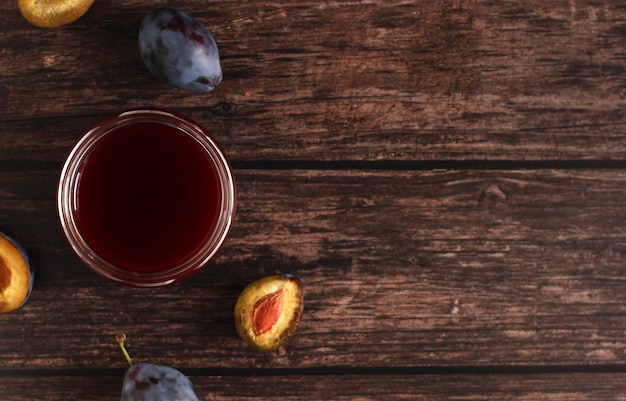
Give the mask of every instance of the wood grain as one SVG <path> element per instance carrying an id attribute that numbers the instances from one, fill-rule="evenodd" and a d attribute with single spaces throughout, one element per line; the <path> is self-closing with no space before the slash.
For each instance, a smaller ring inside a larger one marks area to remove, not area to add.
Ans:
<path id="1" fill-rule="evenodd" d="M 178 367 L 191 377 L 201 399 L 352 400 L 625 400 L 626 339 L 626 161 L 626 7 L 619 2 L 590 0 L 520 1 L 395 0 L 279 1 L 97 0 L 84 17 L 60 30 L 31 27 L 20 15 L 14 1 L 0 2 L 0 226 L 27 249 L 38 272 L 32 296 L 21 310 L 0 316 L 0 399 L 9 401 L 106 400 L 118 398 L 125 364 L 113 337 L 125 331 L 133 358 Z M 97 277 L 76 258 L 64 238 L 56 213 L 56 186 L 63 160 L 84 131 L 107 115 L 142 106 L 164 108 L 184 113 L 211 130 L 233 163 L 239 191 L 237 218 L 227 243 L 207 270 L 178 285 L 150 291 L 121 287 Z M 249 98 L 222 91 L 201 95 L 170 88 L 151 77 L 138 56 L 137 35 L 141 18 L 149 11 L 166 4 L 187 10 L 208 26 L 219 44 L 226 87 L 251 93 Z M 274 353 L 259 354 L 246 347 L 235 332 L 232 311 L 238 294 L 249 281 L 278 272 L 297 274 L 305 285 L 305 316 L 293 340 Z"/>
<path id="2" fill-rule="evenodd" d="M 371 376 L 314 376 L 242 377 L 217 376 L 213 377 L 190 377 L 201 400 L 256 400 L 260 398 L 282 401 L 320 399 L 372 401 L 377 400 L 447 400 L 451 399 L 487 401 L 518 400 L 594 401 L 613 400 L 624 400 L 624 376 L 619 374 L 576 374 L 522 375 L 434 375 L 412 376 L 399 375 Z M 115 375 L 99 377 L 80 377 L 70 382 L 67 377 L 0 378 L 0 393 L 12 395 L 6 401 L 29 401 L 35 399 L 45 399 L 51 401 L 65 401 L 69 399 L 92 401 L 117 399 L 121 391 L 122 376 L 121 372 Z"/>
<path id="3" fill-rule="evenodd" d="M 121 367 L 124 363 L 113 339 L 117 331 L 126 331 L 138 358 L 187 366 L 294 368 L 468 366 L 557 366 L 593 364 L 622 367 L 625 333 L 624 259 L 626 176 L 622 171 L 300 171 L 238 170 L 236 174 L 240 194 L 235 224 L 228 242 L 213 265 L 192 280 L 171 288 L 143 291 L 123 288 L 100 279 L 79 263 L 65 243 L 56 220 L 53 197 L 56 175 L 50 172 L 0 175 L 5 201 L 0 219 L 6 230 L 31 250 L 38 265 L 38 281 L 30 301 L 20 312 L 2 317 L 0 355 L 4 369 Z M 238 293 L 253 279 L 277 272 L 297 274 L 305 283 L 306 313 L 296 338 L 281 352 L 264 355 L 247 350 L 234 331 L 232 312 Z"/>
<path id="4" fill-rule="evenodd" d="M 15 153 L 5 155 L 9 160 L 19 154 L 38 160 L 60 160 L 82 131 L 102 117 L 129 108 L 159 106 L 186 112 L 216 133 L 233 160 L 439 160 L 443 159 L 516 160 L 622 159 L 626 151 L 624 116 L 626 10 L 619 3 L 589 1 L 538 1 L 414 1 L 396 0 L 363 2 L 251 1 L 176 2 L 210 27 L 220 45 L 226 86 L 251 93 L 249 99 L 220 93 L 194 95 L 162 85 L 150 77 L 140 61 L 136 47 L 138 27 L 144 13 L 165 2 L 119 1 L 97 2 L 85 17 L 63 30 L 40 30 L 21 20 L 12 2 L 0 6 L 0 17 L 7 26 L 0 34 L 0 89 L 0 115 L 7 124 L 0 129 L 0 138 L 14 144 Z"/>

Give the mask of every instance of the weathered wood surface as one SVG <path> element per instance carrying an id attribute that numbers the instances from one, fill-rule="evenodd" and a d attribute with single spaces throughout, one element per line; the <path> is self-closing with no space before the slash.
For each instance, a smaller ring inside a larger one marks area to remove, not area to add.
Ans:
<path id="1" fill-rule="evenodd" d="M 473 399 L 626 400 L 626 295 L 623 288 L 626 275 L 626 98 L 626 7 L 618 1 L 334 1 L 164 1 L 98 0 L 86 16 L 66 28 L 50 30 L 34 28 L 21 18 L 13 1 L 0 2 L 0 229 L 22 242 L 36 264 L 37 282 L 28 303 L 15 313 L 0 316 L 0 400 L 116 400 L 125 364 L 113 339 L 120 330 L 130 335 L 128 346 L 136 358 L 176 366 L 190 374 L 201 399 L 368 400 Z M 179 285 L 149 292 L 123 288 L 100 279 L 81 265 L 64 240 L 56 215 L 56 182 L 63 160 L 82 132 L 101 118 L 125 109 L 150 106 L 174 109 L 190 116 L 212 130 L 233 162 L 239 190 L 238 211 L 231 236 L 210 269 Z M 148 75 L 137 54 L 136 39 L 140 19 L 149 10 L 165 4 L 187 9 L 210 28 L 220 45 L 227 86 L 251 92 L 249 98 L 218 92 L 205 95 L 190 94 L 158 83 Z M 251 280 L 277 271 L 298 274 L 306 285 L 306 312 L 299 330 L 287 346 L 272 354 L 258 354 L 245 347 L 233 330 L 232 309 L 240 290 Z"/>
<path id="2" fill-rule="evenodd" d="M 486 401 L 521 400 L 585 401 L 606 400 L 624 400 L 623 384 L 624 374 L 586 374 L 575 373 L 536 375 L 523 374 L 505 375 L 391 375 L 380 377 L 365 375 L 327 376 L 323 375 L 238 377 L 224 376 L 190 376 L 201 400 L 266 400 L 289 401 L 331 400 L 347 401 L 410 400 L 420 401 L 447 400 L 452 399 Z M 28 401 L 35 400 L 62 401 L 73 400 L 94 401 L 119 399 L 122 371 L 100 377 L 82 376 L 68 385 L 62 384 L 69 379 L 65 376 L 53 377 L 42 377 L 10 378 L 11 382 L 0 380 L 0 393 L 13 393 L 12 401 Z"/>
<path id="3" fill-rule="evenodd" d="M 139 59 L 136 43 L 139 23 L 146 11 L 169 2 L 122 1 L 98 1 L 84 18 L 64 29 L 47 31 L 32 27 L 18 15 L 13 1 L 0 3 L 0 17 L 4 26 L 0 38 L 0 91 L 0 112 L 4 125 L 2 135 L 10 151 L 3 160 L 18 159 L 23 153 L 36 160 L 60 160 L 82 130 L 103 116 L 123 109 L 153 105 L 181 110 L 200 120 L 222 140 L 230 156 L 238 160 L 342 159 L 439 160 L 445 158 L 490 160 L 622 159 L 626 152 L 624 112 L 626 25 L 626 9 L 619 1 L 450 1 L 364 1 L 266 1 L 176 1 L 211 28 L 221 48 L 226 86 L 251 92 L 250 99 L 221 94 L 195 95 L 166 87 L 150 77 Z M 14 135 L 32 140 L 15 143 Z"/>
<path id="4" fill-rule="evenodd" d="M 609 171 L 467 171 L 425 172 L 277 171 L 237 171 L 240 193 L 237 216 L 231 236 L 213 266 L 183 285 L 152 291 L 129 290 L 101 280 L 81 265 L 71 253 L 56 222 L 53 199 L 55 175 L 50 172 L 0 175 L 6 202 L 0 216 L 8 231 L 30 248 L 42 271 L 33 295 L 22 311 L 3 317 L 1 355 L 5 369 L 124 367 L 124 362 L 113 340 L 117 331 L 126 331 L 136 357 L 191 367 L 274 368 L 476 366 L 622 365 L 624 358 L 626 295 L 623 286 L 626 273 L 624 252 L 626 173 Z M 232 316 L 235 299 L 245 283 L 277 271 L 295 274 L 306 283 L 306 313 L 297 336 L 281 354 L 260 355 L 247 349 L 235 334 Z M 36 186 L 42 191 L 35 200 L 28 191 Z"/>

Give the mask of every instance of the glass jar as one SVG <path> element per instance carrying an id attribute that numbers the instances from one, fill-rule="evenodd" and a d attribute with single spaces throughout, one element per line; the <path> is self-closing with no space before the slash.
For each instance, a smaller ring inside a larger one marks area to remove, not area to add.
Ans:
<path id="1" fill-rule="evenodd" d="M 62 169 L 57 194 L 57 204 L 61 225 L 69 243 L 80 259 L 92 270 L 106 278 L 125 285 L 137 287 L 157 287 L 171 284 L 189 277 L 203 268 L 212 260 L 226 239 L 234 219 L 236 199 L 236 188 L 231 166 L 216 140 L 200 125 L 183 115 L 163 110 L 131 110 L 105 119 L 87 131 L 71 151 Z"/>

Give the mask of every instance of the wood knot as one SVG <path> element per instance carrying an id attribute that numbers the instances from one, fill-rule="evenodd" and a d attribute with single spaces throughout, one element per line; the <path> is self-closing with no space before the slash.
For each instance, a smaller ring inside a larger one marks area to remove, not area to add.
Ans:
<path id="1" fill-rule="evenodd" d="M 222 101 L 215 105 L 210 108 L 210 109 L 214 115 L 215 114 L 221 116 L 231 116 L 235 114 L 236 114 L 238 107 L 235 105 L 229 102 Z"/>
<path id="2" fill-rule="evenodd" d="M 491 204 L 507 202 L 507 195 L 506 190 L 501 187 L 500 185 L 496 184 L 491 184 L 482 190 L 478 200 L 481 205 L 488 201 Z"/>

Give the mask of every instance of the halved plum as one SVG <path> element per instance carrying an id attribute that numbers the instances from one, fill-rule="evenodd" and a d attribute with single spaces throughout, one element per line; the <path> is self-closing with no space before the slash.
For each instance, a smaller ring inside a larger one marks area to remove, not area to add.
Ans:
<path id="1" fill-rule="evenodd" d="M 95 0 L 48 0 L 44 1 L 38 0 L 17 0 L 18 9 L 26 20 L 36 26 L 44 28 L 54 28 L 66 25 L 76 20 L 85 14 Z"/>
<path id="2" fill-rule="evenodd" d="M 22 247 L 15 241 L 4 234 L 0 233 L 0 313 L 4 313 L 12 311 L 22 306 L 29 297 L 32 290 L 34 279 L 34 270 L 26 253 Z"/>
<path id="3" fill-rule="evenodd" d="M 304 301 L 301 281 L 293 276 L 283 275 L 274 275 L 257 280 L 246 287 L 241 294 L 235 306 L 235 321 L 238 334 L 250 347 L 262 352 L 267 352 L 275 350 L 285 343 L 295 332 L 302 317 Z"/>

